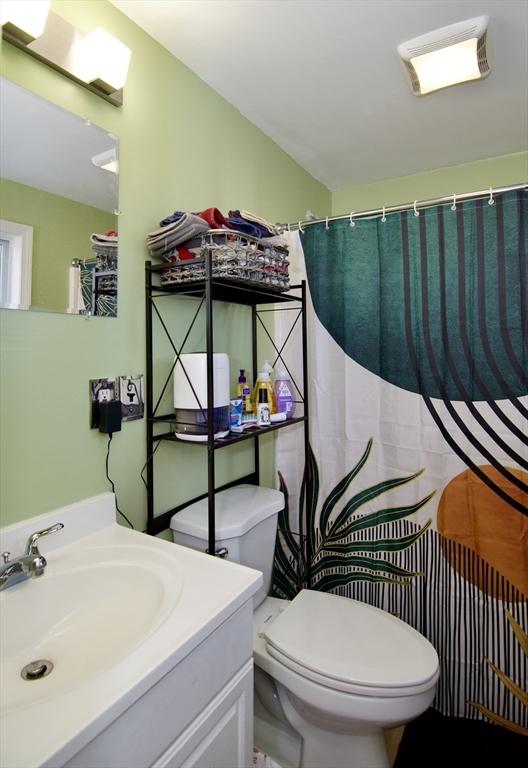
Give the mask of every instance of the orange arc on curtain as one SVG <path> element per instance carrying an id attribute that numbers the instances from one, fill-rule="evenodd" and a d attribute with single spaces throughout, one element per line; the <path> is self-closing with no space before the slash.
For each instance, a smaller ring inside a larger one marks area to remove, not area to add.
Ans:
<path id="1" fill-rule="evenodd" d="M 438 507 L 437 522 L 438 531 L 443 536 L 469 548 L 511 582 L 523 595 L 528 596 L 528 518 L 499 497 L 469 469 L 454 477 L 445 487 Z M 458 573 L 488 595 L 502 599 L 501 584 L 479 568 L 476 572 L 454 555 L 449 555 L 446 546 L 443 552 Z M 488 465 L 479 467 L 491 480 L 528 508 L 528 494 L 507 481 L 497 469 Z M 510 467 L 510 472 L 528 483 L 528 472 Z"/>

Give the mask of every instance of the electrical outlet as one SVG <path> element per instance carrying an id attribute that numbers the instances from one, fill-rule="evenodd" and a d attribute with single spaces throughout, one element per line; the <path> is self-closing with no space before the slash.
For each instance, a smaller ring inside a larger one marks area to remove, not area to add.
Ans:
<path id="1" fill-rule="evenodd" d="M 89 381 L 90 403 L 90 428 L 98 428 L 100 423 L 99 416 L 99 403 L 119 399 L 119 395 L 116 391 L 116 382 L 114 378 L 108 378 L 104 379 L 93 379 Z"/>
<path id="2" fill-rule="evenodd" d="M 131 376 L 123 376 L 119 377 L 119 398 L 122 404 L 122 421 L 126 421 L 137 420 L 143 418 L 144 412 L 143 375 Z"/>

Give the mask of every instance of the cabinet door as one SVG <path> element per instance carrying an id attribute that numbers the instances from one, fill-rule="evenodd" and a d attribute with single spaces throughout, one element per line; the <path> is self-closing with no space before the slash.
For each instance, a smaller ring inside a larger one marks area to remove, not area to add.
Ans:
<path id="1" fill-rule="evenodd" d="M 154 764 L 153 768 L 249 768 L 252 758 L 253 736 L 253 662 L 249 661 L 183 733 Z"/>

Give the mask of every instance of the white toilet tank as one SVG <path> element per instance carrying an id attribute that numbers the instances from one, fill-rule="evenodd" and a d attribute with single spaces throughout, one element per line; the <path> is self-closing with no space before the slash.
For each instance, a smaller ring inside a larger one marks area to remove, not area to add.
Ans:
<path id="1" fill-rule="evenodd" d="M 278 514 L 284 507 L 284 496 L 281 491 L 247 484 L 241 484 L 215 494 L 215 525 L 217 549 L 225 547 L 229 553 L 225 558 L 259 570 L 263 573 L 263 587 L 253 596 L 253 607 L 257 607 L 269 593 L 271 587 L 273 563 Z M 174 542 L 203 552 L 208 549 L 208 499 L 204 498 L 173 515 L 170 525 Z"/>

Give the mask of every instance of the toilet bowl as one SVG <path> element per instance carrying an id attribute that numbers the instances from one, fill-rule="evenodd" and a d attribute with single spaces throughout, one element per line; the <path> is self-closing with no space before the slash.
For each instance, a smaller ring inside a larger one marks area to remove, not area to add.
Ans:
<path id="1" fill-rule="evenodd" d="M 312 590 L 303 590 L 291 601 L 266 596 L 270 590 L 277 519 L 284 502 L 281 492 L 256 486 L 239 485 L 215 495 L 217 546 L 227 548 L 229 558 L 263 571 L 264 588 L 254 601 L 255 743 L 285 768 L 388 768 L 383 730 L 404 724 L 424 712 L 433 701 L 439 672 L 438 657 L 434 648 L 424 637 L 404 622 L 382 610 L 348 598 Z M 203 550 L 207 548 L 207 499 L 186 508 L 173 517 L 171 525 L 175 542 Z"/>
<path id="2" fill-rule="evenodd" d="M 254 661 L 257 668 L 255 680 L 256 697 L 263 680 L 260 670 L 276 684 L 277 694 L 273 715 L 279 723 L 282 715 L 302 738 L 298 763 L 303 768 L 383 768 L 388 767 L 383 731 L 403 724 L 415 718 L 429 707 L 434 698 L 439 671 L 438 657 L 432 645 L 421 635 L 405 623 L 385 612 L 354 600 L 316 591 L 304 590 L 291 602 L 268 597 L 254 612 Z M 283 740 L 279 731 L 278 746 L 272 756 L 284 765 L 291 764 L 292 750 L 279 754 Z M 270 752 L 273 748 L 268 735 L 265 744 L 259 745 L 258 732 L 255 743 Z"/>

